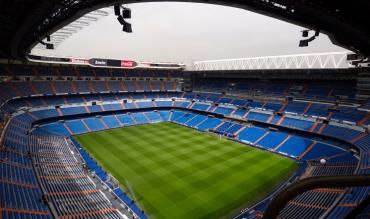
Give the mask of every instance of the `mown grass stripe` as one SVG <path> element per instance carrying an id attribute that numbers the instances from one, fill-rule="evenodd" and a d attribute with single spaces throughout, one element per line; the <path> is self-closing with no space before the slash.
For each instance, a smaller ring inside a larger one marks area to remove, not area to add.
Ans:
<path id="1" fill-rule="evenodd" d="M 119 180 L 123 187 L 129 192 L 128 186 L 133 190 L 136 201 L 151 218 L 175 218 L 179 219 L 192 218 L 222 218 L 243 207 L 256 201 L 267 193 L 278 183 L 292 173 L 296 167 L 295 162 L 271 153 L 237 143 L 206 133 L 199 132 L 185 127 L 170 123 L 156 123 L 158 124 L 142 125 L 91 133 L 78 136 L 76 138 L 94 158 L 100 162 L 104 168 Z"/>

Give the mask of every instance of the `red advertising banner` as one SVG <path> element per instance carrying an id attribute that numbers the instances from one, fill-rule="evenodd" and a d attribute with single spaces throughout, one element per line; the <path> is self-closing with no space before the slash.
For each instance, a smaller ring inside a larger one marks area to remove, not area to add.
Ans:
<path id="1" fill-rule="evenodd" d="M 138 65 L 137 64 L 135 61 L 125 60 L 121 60 L 121 67 L 126 68 L 134 68 Z"/>

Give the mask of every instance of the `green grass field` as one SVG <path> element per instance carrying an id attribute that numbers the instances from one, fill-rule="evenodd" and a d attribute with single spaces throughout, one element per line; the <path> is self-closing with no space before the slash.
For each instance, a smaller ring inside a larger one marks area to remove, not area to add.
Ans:
<path id="1" fill-rule="evenodd" d="M 109 172 L 120 182 L 123 187 L 145 212 L 150 218 L 167 219 L 223 218 L 236 213 L 242 208 L 254 203 L 268 193 L 280 182 L 288 177 L 296 168 L 295 162 L 277 155 L 215 136 L 211 134 L 199 132 L 195 130 L 170 123 L 158 123 L 154 124 L 115 129 L 76 136 L 76 140 Z"/>

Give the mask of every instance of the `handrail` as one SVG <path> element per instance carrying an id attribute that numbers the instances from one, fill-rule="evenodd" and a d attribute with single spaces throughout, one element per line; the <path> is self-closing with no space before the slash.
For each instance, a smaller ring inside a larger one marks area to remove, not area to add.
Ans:
<path id="1" fill-rule="evenodd" d="M 363 212 L 366 208 L 366 207 L 370 205 L 370 195 L 368 195 L 368 197 L 355 208 L 344 218 L 346 219 L 350 219 L 355 218 Z"/>
<path id="2" fill-rule="evenodd" d="M 370 175 L 356 175 L 354 176 L 331 176 L 313 177 L 307 178 L 290 185 L 282 191 L 271 201 L 264 214 L 262 219 L 276 219 L 280 212 L 287 204 L 287 203 L 298 195 L 311 190 L 319 188 L 355 187 L 359 187 L 370 186 Z"/>

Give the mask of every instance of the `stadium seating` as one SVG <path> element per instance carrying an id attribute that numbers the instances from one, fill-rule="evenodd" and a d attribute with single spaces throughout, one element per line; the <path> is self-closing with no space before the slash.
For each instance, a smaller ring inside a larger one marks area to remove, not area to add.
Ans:
<path id="1" fill-rule="evenodd" d="M 239 134 L 238 138 L 243 142 L 248 143 L 254 143 L 257 141 L 267 133 L 268 133 L 268 130 L 267 130 L 260 128 L 255 127 L 251 127 L 244 130 L 240 133 Z"/>
<path id="2" fill-rule="evenodd" d="M 110 128 L 116 128 L 121 127 L 121 124 L 120 124 L 118 119 L 114 116 L 103 116 L 102 119 L 105 124 Z"/>
<path id="3" fill-rule="evenodd" d="M 126 126 L 134 125 L 135 123 L 135 121 L 127 114 L 119 114 L 121 115 L 117 115 L 117 118 L 120 120 L 121 124 L 125 125 Z"/>
<path id="4" fill-rule="evenodd" d="M 221 114 L 226 116 L 230 115 L 233 111 L 235 109 L 223 107 L 217 107 L 213 112 Z"/>
<path id="5" fill-rule="evenodd" d="M 339 138 L 347 141 L 351 141 L 361 133 L 362 132 L 353 129 L 342 127 L 333 125 L 329 125 L 327 126 L 326 126 L 322 133 L 323 134 L 330 136 Z"/>
<path id="6" fill-rule="evenodd" d="M 336 82 L 305 81 L 296 81 L 292 80 L 284 81 L 280 80 L 270 81 L 261 81 L 257 79 L 227 79 L 221 80 L 208 78 L 206 81 L 196 81 L 193 89 L 198 90 L 216 92 L 220 93 L 226 91 L 238 94 L 246 94 L 258 91 L 260 95 L 267 95 L 276 96 L 283 95 L 288 93 L 297 97 L 308 97 L 312 99 L 322 99 L 327 100 L 334 99 L 338 95 L 346 96 L 349 98 L 354 98 L 356 83 L 352 81 L 346 82 L 334 81 Z"/>
<path id="7" fill-rule="evenodd" d="M 288 155 L 293 157 L 297 157 L 303 153 L 306 149 L 314 143 L 312 140 L 306 139 L 299 137 L 295 136 L 291 136 L 290 138 L 277 149 L 277 151 L 288 154 Z"/>
<path id="8" fill-rule="evenodd" d="M 244 115 L 248 112 L 246 110 L 242 109 L 238 109 L 231 115 L 237 117 L 241 117 L 246 116 Z"/>
<path id="9" fill-rule="evenodd" d="M 101 122 L 99 118 L 86 118 L 81 120 L 84 125 L 89 129 L 87 130 L 96 131 L 97 131 L 105 129 L 105 127 L 103 123 Z"/>
<path id="10" fill-rule="evenodd" d="M 4 132 L 4 147 L 0 149 L 0 208 L 2 218 L 52 218 L 48 205 L 43 200 L 43 195 L 47 195 L 59 216 L 67 218 L 72 215 L 83 214 L 85 218 L 120 218 L 119 214 L 111 204 L 94 186 L 88 179 L 84 170 L 77 165 L 70 151 L 75 145 L 90 170 L 94 170 L 96 175 L 103 181 L 110 181 L 107 174 L 76 142 L 70 143 L 73 135 L 114 128 L 155 122 L 170 121 L 202 131 L 212 131 L 229 137 L 241 142 L 262 148 L 302 162 L 308 165 L 299 177 L 344 174 L 369 174 L 370 158 L 369 135 L 363 126 L 369 123 L 368 113 L 360 110 L 353 106 L 339 106 L 322 100 L 333 100 L 335 95 L 346 95 L 354 97 L 351 85 L 349 89 L 338 86 L 331 88 L 319 82 L 308 82 L 304 84 L 294 84 L 281 81 L 268 83 L 252 80 L 245 83 L 236 82 L 232 90 L 237 94 L 259 93 L 276 97 L 292 92 L 299 86 L 303 87 L 296 96 L 305 97 L 304 101 L 297 100 L 283 101 L 239 98 L 231 95 L 211 93 L 182 93 L 179 84 L 175 81 L 130 79 L 122 81 L 99 80 L 87 81 L 82 80 L 70 81 L 34 81 L 0 82 L 0 115 L 2 120 L 9 122 Z M 346 193 L 337 193 L 329 191 L 310 191 L 295 198 L 281 213 L 281 217 L 319 217 L 337 200 L 339 204 L 328 214 L 330 218 L 340 218 L 365 198 L 364 194 L 368 194 L 369 188 L 355 188 Z M 113 193 L 127 205 L 134 213 L 142 218 L 147 217 L 120 188 L 112 188 Z M 214 82 L 194 85 L 202 91 L 224 91 L 230 89 L 230 81 Z M 30 74 L 27 67 L 11 66 L 14 75 Z M 37 67 L 39 75 L 49 75 L 48 71 L 57 71 L 52 68 Z M 60 67 L 59 72 L 64 75 L 75 75 L 74 71 L 66 67 Z M 79 68 L 80 74 L 90 76 L 94 75 L 89 69 Z M 63 195 L 63 192 L 76 192 L 91 191 L 87 194 L 79 195 Z M 328 162 L 328 166 L 319 165 L 318 160 L 323 158 Z M 351 147 L 359 151 L 355 156 L 347 149 Z M 170 78 L 168 73 L 151 73 Z M 326 117 L 330 123 L 324 122 L 316 117 Z M 106 70 L 98 70 L 95 74 L 104 75 Z M 248 120 L 230 120 L 230 117 L 244 118 Z M 36 162 L 37 166 L 31 161 L 30 152 Z M 140 72 L 135 72 L 139 77 L 147 74 Z M 59 162 L 69 168 L 57 167 Z M 91 105 L 90 101 L 97 101 L 97 105 Z M 254 208 L 263 211 L 263 207 L 258 206 Z M 277 129 L 267 129 L 271 126 L 278 127 Z M 314 103 L 306 99 L 315 99 Z M 126 90 L 132 93 L 121 93 Z M 116 72 L 126 76 L 126 73 Z M 345 124 L 342 120 L 351 122 Z M 39 179 L 43 189 L 38 184 Z"/>
<path id="11" fill-rule="evenodd" d="M 197 126 L 199 130 L 204 131 L 206 131 L 210 129 L 214 129 L 216 127 L 223 122 L 219 119 L 215 118 L 207 118 L 207 119 Z"/>
<path id="12" fill-rule="evenodd" d="M 249 112 L 247 116 L 247 119 L 252 120 L 263 122 L 267 122 L 267 121 L 270 117 L 272 115 L 268 114 L 253 112 Z"/>
<path id="13" fill-rule="evenodd" d="M 68 128 L 73 132 L 71 133 L 78 134 L 84 133 L 88 132 L 88 131 L 87 127 L 83 124 L 81 120 L 77 119 L 79 120 L 72 120 L 66 121 L 66 124 Z"/>
<path id="14" fill-rule="evenodd" d="M 298 119 L 293 118 L 285 117 L 286 118 L 282 121 L 281 126 L 287 126 L 285 127 L 295 128 L 303 130 L 308 131 L 310 130 L 314 123 L 314 122 L 306 120 Z"/>
<path id="15" fill-rule="evenodd" d="M 202 115 L 197 115 L 195 116 L 191 119 L 186 122 L 185 124 L 190 127 L 195 127 L 199 124 L 202 123 L 206 118 L 207 120 L 207 117 Z"/>
<path id="16" fill-rule="evenodd" d="M 195 115 L 190 113 L 184 113 L 183 115 L 172 121 L 178 122 L 176 123 L 184 124 L 189 121 L 195 117 Z"/>
<path id="17" fill-rule="evenodd" d="M 310 150 L 304 155 L 303 159 L 308 160 L 310 160 L 324 158 L 328 159 L 333 156 L 336 155 L 340 154 L 344 152 L 342 149 L 335 147 L 330 146 L 327 144 L 322 143 L 318 143 L 314 145 L 311 150 Z"/>
<path id="18" fill-rule="evenodd" d="M 257 142 L 255 143 L 259 146 L 264 148 L 273 150 L 274 149 L 280 145 L 288 136 L 287 134 L 279 132 L 270 132 L 270 133 L 265 136 L 265 137 L 261 139 Z"/>
<path id="19" fill-rule="evenodd" d="M 146 112 L 144 113 L 148 119 L 152 122 L 157 122 L 162 120 L 162 119 L 158 113 L 156 112 Z"/>
<path id="20" fill-rule="evenodd" d="M 170 118 L 170 112 L 168 111 L 159 111 L 160 116 L 163 120 L 164 121 L 168 121 Z"/>
<path id="21" fill-rule="evenodd" d="M 199 103 L 195 103 L 192 107 L 192 109 L 200 110 L 202 111 L 206 111 L 210 106 L 211 105 Z"/>
<path id="22" fill-rule="evenodd" d="M 289 112 L 294 112 L 299 114 L 303 114 L 305 110 L 308 106 L 308 103 L 306 102 L 300 102 L 292 101 L 288 103 L 284 109 L 284 111 Z"/>
<path id="23" fill-rule="evenodd" d="M 31 139 L 31 146 L 35 161 L 38 165 L 37 171 L 40 179 L 45 189 L 45 195 L 53 197 L 51 201 L 58 215 L 62 217 L 72 217 L 76 215 L 83 215 L 91 217 L 99 217 L 120 218 L 118 212 L 110 206 L 103 194 L 99 191 L 88 177 L 82 166 L 78 165 L 78 161 L 70 151 L 71 149 L 64 137 L 57 137 L 53 136 L 49 137 L 43 136 L 33 136 Z M 44 155 L 48 155 L 46 159 Z"/>

